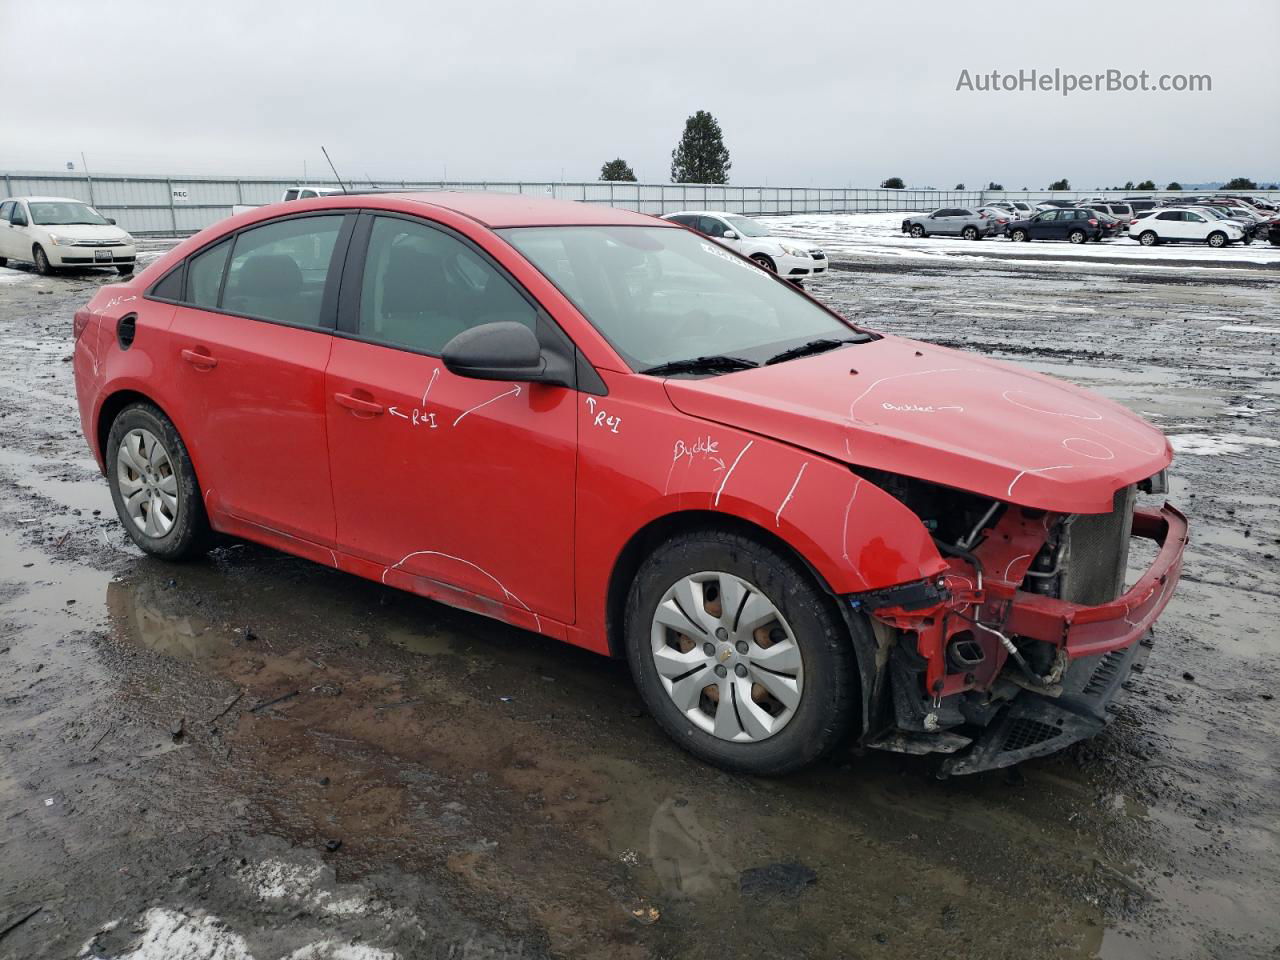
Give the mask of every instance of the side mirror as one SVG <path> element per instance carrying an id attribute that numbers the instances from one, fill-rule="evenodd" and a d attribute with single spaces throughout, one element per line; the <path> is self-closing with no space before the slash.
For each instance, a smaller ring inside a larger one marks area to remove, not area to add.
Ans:
<path id="1" fill-rule="evenodd" d="M 725 230 L 722 235 L 722 239 L 733 240 L 738 238 L 738 234 L 732 230 Z"/>
<path id="2" fill-rule="evenodd" d="M 116 225 L 116 220 L 113 218 L 105 218 L 108 224 L 111 225 Z"/>
<path id="3" fill-rule="evenodd" d="M 538 379 L 547 367 L 540 345 L 533 331 L 523 324 L 512 321 L 499 321 L 480 325 L 459 333 L 443 347 L 441 358 L 446 368 L 456 375 L 485 380 L 529 381 Z"/>

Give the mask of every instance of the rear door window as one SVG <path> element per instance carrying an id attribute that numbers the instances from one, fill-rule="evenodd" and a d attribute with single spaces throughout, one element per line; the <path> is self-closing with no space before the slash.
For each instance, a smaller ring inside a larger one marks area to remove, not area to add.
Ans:
<path id="1" fill-rule="evenodd" d="M 193 306 L 216 310 L 226 261 L 231 247 L 231 240 L 226 240 L 206 250 L 192 258 L 188 264 L 186 302 Z"/>
<path id="2" fill-rule="evenodd" d="M 244 231 L 236 237 L 222 296 L 221 308 L 227 312 L 294 325 L 319 327 L 322 300 L 344 214 L 292 218 L 273 222 Z"/>

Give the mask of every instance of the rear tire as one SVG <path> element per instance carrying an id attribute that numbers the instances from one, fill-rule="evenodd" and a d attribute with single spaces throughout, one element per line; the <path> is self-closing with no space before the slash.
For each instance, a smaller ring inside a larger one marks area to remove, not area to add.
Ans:
<path id="1" fill-rule="evenodd" d="M 975 241 L 980 239 L 979 233 L 976 227 L 970 225 L 965 227 L 962 233 L 962 237 L 967 240 Z"/>
<path id="2" fill-rule="evenodd" d="M 696 757 L 731 771 L 764 776 L 786 774 L 818 761 L 845 740 L 855 719 L 858 696 L 857 669 L 849 632 L 830 599 L 793 559 L 755 540 L 736 533 L 707 529 L 679 534 L 659 545 L 641 566 L 631 586 L 624 623 L 625 644 L 633 678 L 650 712 L 666 733 Z M 669 625 L 672 620 L 689 628 L 688 634 Z M 786 683 L 782 701 L 772 695 L 783 687 Z M 693 620 L 683 614 L 688 606 Z"/>
<path id="3" fill-rule="evenodd" d="M 1069 241 L 1074 244 L 1082 244 L 1088 239 L 1083 230 L 1072 230 L 1068 237 Z"/>
<path id="4" fill-rule="evenodd" d="M 910 235 L 912 238 L 919 239 L 924 237 L 927 235 L 923 226 L 919 224 L 913 224 L 910 229 Z"/>
<path id="5" fill-rule="evenodd" d="M 1139 238 L 1139 242 L 1144 246 L 1156 246 L 1159 242 L 1159 237 L 1152 231 L 1144 231 Z"/>
<path id="6" fill-rule="evenodd" d="M 752 255 L 750 259 L 762 268 L 772 273 L 777 273 L 777 269 L 773 260 L 766 255 L 762 254 Z"/>
<path id="7" fill-rule="evenodd" d="M 117 513 L 129 536 L 144 552 L 168 560 L 182 560 L 203 554 L 211 546 L 212 537 L 197 477 L 185 445 L 171 421 L 156 407 L 148 403 L 135 403 L 124 408 L 112 423 L 104 453 L 109 485 Z"/>
<path id="8" fill-rule="evenodd" d="M 33 247 L 33 260 L 36 272 L 43 276 L 49 275 L 54 271 L 45 252 L 41 246 L 37 245 Z"/>

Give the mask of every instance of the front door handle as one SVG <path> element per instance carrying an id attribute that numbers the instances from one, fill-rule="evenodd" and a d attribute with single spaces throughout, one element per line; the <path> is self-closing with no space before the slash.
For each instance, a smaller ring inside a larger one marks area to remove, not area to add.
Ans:
<path id="1" fill-rule="evenodd" d="M 207 352 L 202 349 L 183 349 L 180 353 L 181 358 L 199 369 L 203 369 L 207 370 L 216 367 L 218 361 Z"/>
<path id="2" fill-rule="evenodd" d="M 348 394 L 342 393 L 334 393 L 334 399 L 338 404 L 354 412 L 369 415 L 376 415 L 384 412 L 384 407 L 379 403 Z"/>

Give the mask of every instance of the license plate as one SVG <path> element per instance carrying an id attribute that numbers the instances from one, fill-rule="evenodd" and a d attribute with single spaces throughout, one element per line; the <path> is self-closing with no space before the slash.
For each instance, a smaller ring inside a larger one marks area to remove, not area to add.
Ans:
<path id="1" fill-rule="evenodd" d="M 95 262 L 111 262 L 113 258 L 112 255 L 112 251 L 99 249 L 100 250 L 95 250 L 94 256 Z"/>

